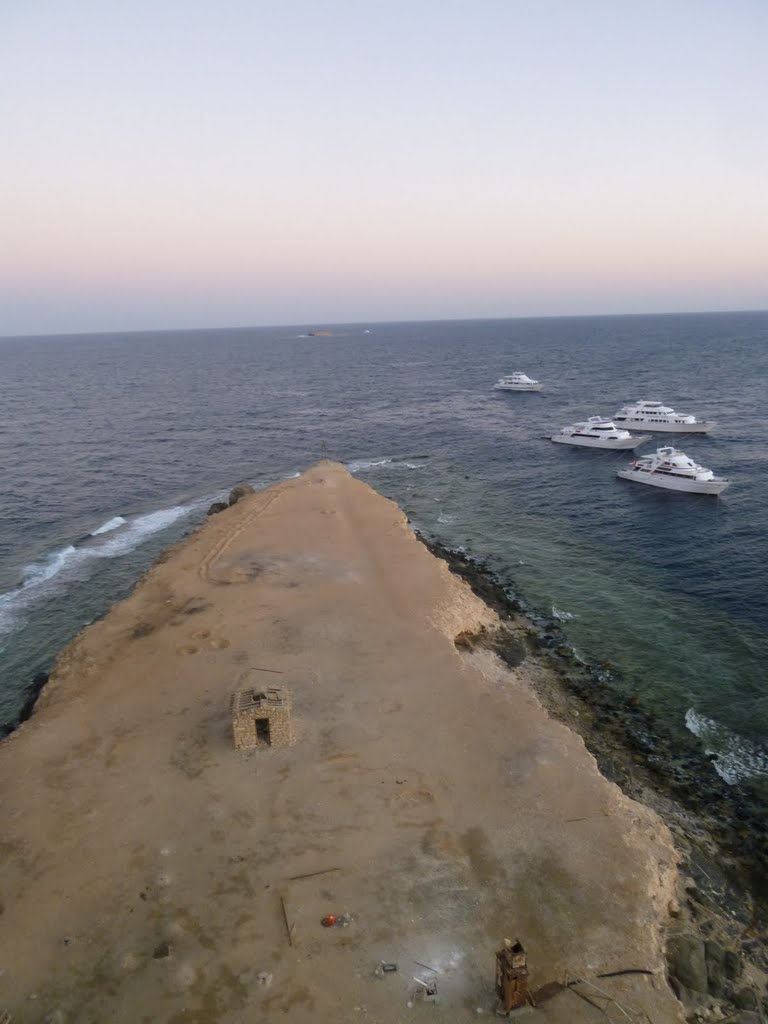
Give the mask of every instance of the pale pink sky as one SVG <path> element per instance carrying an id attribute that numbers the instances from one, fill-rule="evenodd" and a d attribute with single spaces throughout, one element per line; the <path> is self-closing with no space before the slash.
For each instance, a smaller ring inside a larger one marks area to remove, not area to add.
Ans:
<path id="1" fill-rule="evenodd" d="M 763 52 L 768 32 L 768 6 L 761 0 L 667 0 L 634 4 L 605 0 L 297 0 L 105 5 L 85 0 L 41 0 L 33 5 L 13 3 L 0 9 L 0 124 L 6 157 L 0 166 L 3 211 L 0 250 L 0 334 L 305 322 L 768 307 L 768 74 Z"/>

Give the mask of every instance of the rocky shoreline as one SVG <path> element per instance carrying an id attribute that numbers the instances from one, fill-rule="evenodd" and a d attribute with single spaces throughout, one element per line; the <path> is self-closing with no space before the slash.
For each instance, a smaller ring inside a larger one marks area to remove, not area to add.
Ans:
<path id="1" fill-rule="evenodd" d="M 680 998 L 693 1010 L 690 1020 L 738 1019 L 759 1021 L 768 1008 L 762 980 L 745 985 L 745 966 L 768 971 L 768 809 L 760 794 L 747 785 L 731 786 L 719 777 L 694 736 L 677 735 L 637 698 L 620 693 L 615 684 L 618 673 L 615 666 L 579 658 L 556 620 L 536 613 L 485 562 L 418 533 L 419 539 L 510 626 L 501 634 L 458 637 L 460 645 L 489 647 L 513 667 L 525 660 L 537 663 L 543 670 L 536 674 L 536 694 L 550 713 L 581 735 L 603 774 L 631 797 L 659 812 L 671 830 L 680 858 L 679 900 L 669 909 L 673 921 L 668 948 L 670 979 Z M 755 1015 L 728 1017 L 728 1011 Z"/>

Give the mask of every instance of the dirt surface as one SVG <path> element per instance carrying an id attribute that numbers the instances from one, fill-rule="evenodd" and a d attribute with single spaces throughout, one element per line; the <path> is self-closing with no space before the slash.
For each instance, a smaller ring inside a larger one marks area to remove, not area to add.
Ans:
<path id="1" fill-rule="evenodd" d="M 684 1018 L 664 979 L 663 931 L 677 871 L 669 833 L 658 817 L 602 778 L 579 736 L 546 715 L 529 684 L 527 665 L 508 667 L 490 651 L 456 649 L 456 635 L 498 625 L 497 616 L 413 536 L 401 511 L 337 465 L 323 462 L 298 478 L 248 497 L 214 517 L 152 570 L 130 596 L 65 649 L 30 721 L 0 745 L 0 1005 L 18 1022 L 300 1022 L 466 1021 L 494 1012 L 494 952 L 505 937 L 520 938 L 528 950 L 531 988 L 584 976 L 592 983 L 557 993 L 530 1014 L 542 1022 L 604 1021 L 603 1006 L 614 1019 L 673 1022 Z M 229 697 L 244 677 L 292 691 L 294 740 L 291 747 L 235 751 L 231 736 Z M 416 978 L 439 983 L 437 1005 L 415 998 Z M 629 968 L 655 972 L 599 980 L 598 975 Z M 350 915 L 347 926 L 322 927 L 326 914 Z M 376 975 L 380 961 L 396 963 L 398 970 Z"/>

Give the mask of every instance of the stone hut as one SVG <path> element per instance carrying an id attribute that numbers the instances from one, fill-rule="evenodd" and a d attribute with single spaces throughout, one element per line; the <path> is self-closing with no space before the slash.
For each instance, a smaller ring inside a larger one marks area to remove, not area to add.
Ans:
<path id="1" fill-rule="evenodd" d="M 230 703 L 234 742 L 236 749 L 248 749 L 256 747 L 283 747 L 291 744 L 291 700 L 289 691 L 281 688 L 270 688 L 263 690 L 252 687 L 239 690 L 232 695 Z"/>

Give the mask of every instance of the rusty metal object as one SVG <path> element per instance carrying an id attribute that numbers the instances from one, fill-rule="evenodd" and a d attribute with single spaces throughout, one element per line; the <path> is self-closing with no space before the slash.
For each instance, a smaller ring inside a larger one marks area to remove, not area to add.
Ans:
<path id="1" fill-rule="evenodd" d="M 502 1013 L 508 1013 L 513 1010 L 526 1005 L 529 1001 L 527 955 L 521 943 L 517 939 L 514 943 L 509 939 L 505 939 L 503 947 L 496 952 L 496 991 L 501 1003 Z"/>
<path id="2" fill-rule="evenodd" d="M 432 979 L 426 981 L 414 976 L 413 979 L 420 987 L 413 993 L 413 1002 L 419 999 L 425 1002 L 437 1003 L 438 999 L 437 986 L 437 979 Z"/>

